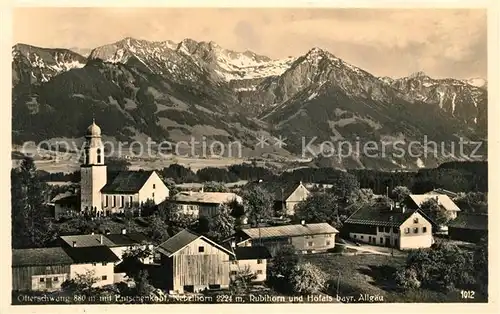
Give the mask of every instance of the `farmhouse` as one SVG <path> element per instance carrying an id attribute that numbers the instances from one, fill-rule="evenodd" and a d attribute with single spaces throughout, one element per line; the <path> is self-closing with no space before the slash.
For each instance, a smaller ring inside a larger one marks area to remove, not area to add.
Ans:
<path id="1" fill-rule="evenodd" d="M 235 256 L 230 250 L 225 248 L 205 237 L 184 229 L 160 245 L 157 249 L 161 256 L 162 272 L 164 279 L 165 288 L 171 293 L 197 292 L 207 289 L 213 289 L 228 288 L 230 280 L 230 260 Z"/>
<path id="2" fill-rule="evenodd" d="M 416 209 L 420 208 L 423 203 L 431 199 L 435 199 L 440 207 L 447 211 L 451 219 L 455 219 L 460 211 L 460 209 L 451 199 L 448 195 L 442 194 L 410 194 L 405 203 L 406 206 L 411 209 Z"/>
<path id="3" fill-rule="evenodd" d="M 276 212 L 280 212 L 290 216 L 294 215 L 295 211 L 295 206 L 300 202 L 304 200 L 311 194 L 309 190 L 304 186 L 302 182 L 255 182 L 250 185 L 260 186 L 272 194 L 274 203 L 274 208 Z"/>
<path id="4" fill-rule="evenodd" d="M 51 291 L 59 290 L 63 282 L 70 278 L 70 269 L 73 261 L 67 253 L 60 247 L 52 248 L 12 249 L 12 278 L 13 290 L 28 290 Z"/>
<path id="5" fill-rule="evenodd" d="M 244 273 L 250 273 L 255 275 L 255 279 L 251 280 L 254 282 L 264 282 L 267 277 L 267 262 L 271 257 L 271 255 L 267 248 L 262 246 L 250 246 L 248 247 L 237 247 L 234 249 L 235 257 L 232 259 L 230 269 L 231 273 L 231 279 L 234 280 L 239 274 Z"/>
<path id="6" fill-rule="evenodd" d="M 179 212 L 196 216 L 197 217 L 212 217 L 218 214 L 218 208 L 223 204 L 227 204 L 235 201 L 241 204 L 243 199 L 235 193 L 223 192 L 195 192 L 189 191 L 187 192 L 181 192 L 177 194 L 159 206 L 163 206 L 169 203 L 172 203 L 177 205 Z"/>
<path id="7" fill-rule="evenodd" d="M 406 249 L 429 248 L 433 243 L 432 229 L 433 223 L 419 209 L 415 210 L 409 209 L 404 206 L 391 207 L 364 206 L 359 209 L 350 216 L 345 222 L 343 227 L 350 238 L 356 241 L 377 245 L 397 248 L 402 250 Z"/>
<path id="8" fill-rule="evenodd" d="M 303 224 L 263 227 L 242 229 L 235 234 L 236 246 L 265 246 L 270 252 L 273 257 L 282 246 L 291 244 L 298 252 L 306 254 L 309 253 L 322 252 L 334 248 L 335 244 L 335 236 L 340 232 L 327 223 L 318 223 L 308 224 L 304 223 Z"/>
<path id="9" fill-rule="evenodd" d="M 448 225 L 448 234 L 451 239 L 456 240 L 474 243 L 478 242 L 483 238 L 487 237 L 488 233 L 488 215 L 485 214 L 461 213 L 457 218 Z"/>

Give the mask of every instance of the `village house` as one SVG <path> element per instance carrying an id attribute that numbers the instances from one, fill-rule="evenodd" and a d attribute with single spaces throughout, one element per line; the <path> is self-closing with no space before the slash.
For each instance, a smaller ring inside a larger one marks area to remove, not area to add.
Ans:
<path id="1" fill-rule="evenodd" d="M 185 292 L 198 292 L 207 289 L 220 289 L 229 287 L 230 279 L 230 262 L 234 255 L 231 251 L 205 237 L 184 229 L 157 247 L 161 257 L 162 273 L 164 277 L 164 284 L 169 293 L 176 294 L 182 294 Z"/>
<path id="2" fill-rule="evenodd" d="M 60 247 L 55 247 L 51 248 L 12 249 L 12 290 L 52 291 L 59 290 L 62 283 L 70 278 L 70 269 L 73 261 L 67 253 Z"/>
<path id="3" fill-rule="evenodd" d="M 249 184 L 252 186 L 260 186 L 266 190 L 272 195 L 274 204 L 273 206 L 276 213 L 281 213 L 288 216 L 293 216 L 295 213 L 295 206 L 302 201 L 308 198 L 311 193 L 304 185 L 302 182 L 260 182 L 255 182 Z"/>
<path id="4" fill-rule="evenodd" d="M 448 235 L 450 239 L 473 243 L 477 243 L 482 239 L 488 237 L 488 215 L 484 214 L 474 213 L 461 213 L 457 218 L 448 225 Z"/>
<path id="5" fill-rule="evenodd" d="M 263 246 L 250 246 L 248 247 L 238 247 L 234 248 L 234 252 L 235 256 L 231 261 L 230 270 L 231 280 L 235 280 L 238 275 L 242 273 L 250 273 L 255 275 L 255 279 L 252 280 L 252 282 L 264 282 L 267 277 L 267 261 L 271 258 L 271 254 L 267 248 Z"/>
<path id="6" fill-rule="evenodd" d="M 53 209 L 53 215 L 56 220 L 61 218 L 65 216 L 73 216 L 77 214 L 76 205 L 78 202 L 78 195 L 70 191 L 58 194 L 51 201 L 48 205 Z"/>
<path id="7" fill-rule="evenodd" d="M 79 194 L 75 194 L 73 198 L 65 197 L 65 201 L 60 200 L 60 207 L 56 210 L 58 217 L 63 212 L 70 212 L 76 210 L 82 212 L 91 212 L 96 215 L 106 215 L 114 213 L 122 213 L 128 209 L 136 209 L 149 200 L 157 204 L 169 197 L 169 190 L 156 171 L 124 171 L 108 181 L 107 174 L 107 168 L 105 163 L 104 148 L 101 138 L 101 129 L 94 122 L 88 127 L 85 138 L 83 162 L 80 167 L 81 178 Z"/>
<path id="8" fill-rule="evenodd" d="M 343 228 L 350 238 L 357 242 L 367 243 L 373 245 L 392 247 L 402 250 L 408 249 L 429 248 L 433 243 L 432 229 L 433 225 L 432 221 L 426 217 L 424 213 L 419 210 L 410 209 L 403 206 L 396 206 L 380 207 L 372 205 L 368 205 L 362 207 L 353 213 L 345 222 Z"/>
<path id="9" fill-rule="evenodd" d="M 219 210 L 219 206 L 233 202 L 237 202 L 241 205 L 243 201 L 241 197 L 234 193 L 226 192 L 198 192 L 188 191 L 186 192 L 181 192 L 175 195 L 170 199 L 159 205 L 161 206 L 165 206 L 169 204 L 175 204 L 177 207 L 179 212 L 185 214 L 192 215 L 196 217 L 205 217 L 209 218 L 218 214 Z"/>
<path id="10" fill-rule="evenodd" d="M 433 190 L 425 193 L 427 195 L 445 195 L 452 199 L 456 198 L 459 194 L 455 192 L 440 188 L 437 188 Z"/>
<path id="11" fill-rule="evenodd" d="M 247 228 L 242 229 L 235 234 L 236 246 L 240 247 L 245 246 L 265 246 L 273 257 L 282 246 L 291 245 L 295 248 L 297 252 L 305 254 L 310 253 L 323 252 L 335 248 L 335 238 L 339 231 L 327 223 L 316 223 L 308 224 L 304 222 L 301 224 L 265 227 Z"/>

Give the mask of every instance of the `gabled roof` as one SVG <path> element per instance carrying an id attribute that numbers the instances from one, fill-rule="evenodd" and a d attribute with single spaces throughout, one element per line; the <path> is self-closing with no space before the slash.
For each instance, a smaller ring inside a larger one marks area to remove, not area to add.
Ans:
<path id="1" fill-rule="evenodd" d="M 105 235 L 106 238 L 113 243 L 115 247 L 136 245 L 151 242 L 151 240 L 143 233 L 138 232 L 134 233 L 130 233 L 122 234 L 123 233 L 115 234 L 109 234 Z"/>
<path id="2" fill-rule="evenodd" d="M 484 214 L 470 214 L 462 213 L 457 216 L 457 218 L 450 222 L 448 226 L 450 228 L 464 229 L 473 230 L 488 230 L 488 215 Z"/>
<path id="3" fill-rule="evenodd" d="M 439 206 L 443 208 L 447 211 L 460 211 L 460 208 L 451 200 L 449 196 L 442 194 L 412 194 L 408 197 L 419 207 L 425 202 L 428 200 L 433 198 L 437 200 Z"/>
<path id="4" fill-rule="evenodd" d="M 324 234 L 338 233 L 339 231 L 327 223 L 312 223 L 314 224 L 309 224 L 301 225 L 303 224 L 290 225 L 276 226 L 255 228 L 241 229 L 241 232 L 254 239 L 261 238 L 286 237 L 309 235 Z"/>
<path id="5" fill-rule="evenodd" d="M 65 196 L 53 201 L 54 204 L 67 205 L 74 205 L 78 204 L 78 195 L 74 194 L 66 196 Z"/>
<path id="6" fill-rule="evenodd" d="M 272 257 L 269 251 L 266 247 L 262 246 L 251 246 L 247 247 L 236 247 L 234 250 L 235 255 L 237 260 L 245 260 L 264 259 L 268 259 Z"/>
<path id="7" fill-rule="evenodd" d="M 143 187 L 146 182 L 150 177 L 154 171 L 123 171 L 118 174 L 112 181 L 107 183 L 101 190 L 102 193 L 106 193 L 110 194 L 115 193 L 137 193 Z"/>
<path id="8" fill-rule="evenodd" d="M 94 246 L 92 247 L 64 247 L 65 252 L 66 252 L 76 264 L 93 263 L 98 263 L 107 262 L 112 263 L 120 260 L 107 246 Z"/>
<path id="9" fill-rule="evenodd" d="M 427 219 L 427 217 L 419 210 L 410 209 L 406 209 L 404 212 L 400 209 L 393 208 L 392 210 L 389 208 L 382 208 L 370 205 L 362 207 L 352 214 L 345 222 L 347 224 L 356 224 L 376 226 L 398 227 L 410 217 L 413 213 L 418 212 Z M 434 223 L 430 219 L 429 222 Z"/>
<path id="10" fill-rule="evenodd" d="M 440 188 L 438 188 L 424 194 L 432 194 L 430 195 L 441 194 L 446 195 L 451 198 L 454 198 L 458 196 L 458 193 L 444 189 Z"/>
<path id="11" fill-rule="evenodd" d="M 224 251 L 230 255 L 233 255 L 233 253 L 227 249 L 211 240 L 201 235 L 195 234 L 194 232 L 184 229 L 158 246 L 158 251 L 168 256 L 169 257 L 173 255 L 180 250 L 192 242 L 200 238 L 206 242 Z"/>
<path id="12" fill-rule="evenodd" d="M 12 267 L 21 266 L 41 266 L 64 265 L 69 265 L 73 263 L 73 261 L 69 255 L 60 247 L 53 247 L 49 248 L 41 248 L 19 249 L 12 249 Z"/>
<path id="13" fill-rule="evenodd" d="M 282 202 L 287 200 L 290 196 L 302 183 L 300 182 L 290 182 L 268 181 L 262 182 L 253 182 L 249 183 L 249 186 L 259 186 L 271 193 L 274 201 L 280 201 Z"/>
<path id="14" fill-rule="evenodd" d="M 73 243 L 75 242 L 76 247 L 84 247 L 107 246 L 114 246 L 114 243 L 108 239 L 105 235 L 97 234 L 88 234 L 86 235 L 79 235 L 61 236 L 60 239 L 66 244 L 71 247 L 73 247 Z M 101 236 L 103 241 L 101 242 Z"/>
<path id="15" fill-rule="evenodd" d="M 216 204 L 221 204 L 230 202 L 234 200 L 240 202 L 242 201 L 241 197 L 234 193 L 228 192 L 181 192 L 173 196 L 171 201 L 181 203 L 193 203 Z"/>

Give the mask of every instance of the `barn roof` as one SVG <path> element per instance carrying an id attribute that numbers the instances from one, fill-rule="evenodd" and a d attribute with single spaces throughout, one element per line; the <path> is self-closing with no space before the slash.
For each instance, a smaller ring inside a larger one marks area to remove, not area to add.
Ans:
<path id="1" fill-rule="evenodd" d="M 60 236 L 61 240 L 69 246 L 71 247 L 75 244 L 76 247 L 83 247 L 106 246 L 114 246 L 114 243 L 107 238 L 107 236 L 99 234 L 88 234 L 86 235 L 80 235 Z M 101 236 L 103 241 L 101 245 Z"/>
<path id="2" fill-rule="evenodd" d="M 41 248 L 19 249 L 12 249 L 12 267 L 21 266 L 40 266 L 63 265 L 69 265 L 73 263 L 73 261 L 69 255 L 60 247 L 53 247 L 49 248 Z"/>
<path id="3" fill-rule="evenodd" d="M 457 216 L 458 217 L 449 223 L 448 227 L 451 228 L 461 229 L 476 230 L 488 230 L 488 215 L 484 214 L 471 214 L 473 213 L 468 214 L 462 213 Z"/>
<path id="4" fill-rule="evenodd" d="M 107 183 L 101 190 L 102 193 L 137 193 L 143 187 L 146 182 L 150 177 L 154 171 L 123 171 L 118 174 L 112 181 Z"/>
<path id="5" fill-rule="evenodd" d="M 323 234 L 338 233 L 339 231 L 327 223 L 314 223 L 312 224 L 307 224 L 303 225 L 301 224 L 291 225 L 277 226 L 254 228 L 242 229 L 240 230 L 251 238 L 263 238 L 284 237 L 299 236 L 308 235 Z"/>
<path id="6" fill-rule="evenodd" d="M 188 229 L 184 229 L 158 246 L 158 251 L 170 257 L 190 243 L 194 241 L 199 238 L 201 238 L 206 242 L 222 250 L 231 255 L 233 255 L 233 253 L 227 249 L 211 240 L 203 236 L 196 234 Z"/>
<path id="7" fill-rule="evenodd" d="M 266 247 L 262 246 L 252 246 L 248 247 L 238 247 L 234 249 L 234 251 L 237 260 L 243 260 L 264 259 L 268 259 L 272 257 L 269 251 Z"/>
<path id="8" fill-rule="evenodd" d="M 79 264 L 99 262 L 115 262 L 120 260 L 107 246 L 94 246 L 92 247 L 65 247 L 64 249 L 74 262 L 74 263 Z"/>
<path id="9" fill-rule="evenodd" d="M 345 222 L 347 224 L 356 224 L 378 226 L 394 227 L 398 227 L 412 215 L 416 210 L 407 209 L 404 212 L 400 209 L 381 208 L 376 206 L 368 205 L 360 208 L 351 215 Z"/>
<path id="10" fill-rule="evenodd" d="M 151 241 L 144 233 L 136 232 L 135 233 L 131 233 L 121 234 L 123 233 L 115 234 L 108 234 L 104 236 L 111 241 L 114 245 L 115 246 L 125 246 L 132 245 L 141 244 L 145 242 L 151 242 Z"/>
<path id="11" fill-rule="evenodd" d="M 241 197 L 234 193 L 226 192 L 181 192 L 172 197 L 172 201 L 176 202 L 185 203 L 194 203 L 217 204 L 221 204 L 230 202 L 234 200 L 241 202 Z"/>
<path id="12" fill-rule="evenodd" d="M 414 203 L 419 207 L 426 201 L 433 198 L 437 200 L 439 206 L 443 208 L 447 211 L 460 211 L 460 209 L 451 199 L 448 195 L 440 194 L 411 194 L 409 196 Z"/>
<path id="13" fill-rule="evenodd" d="M 291 194 L 303 183 L 299 182 L 293 182 L 267 181 L 262 182 L 253 182 L 249 183 L 249 187 L 257 186 L 261 187 L 267 191 L 272 194 L 274 201 L 286 201 Z"/>

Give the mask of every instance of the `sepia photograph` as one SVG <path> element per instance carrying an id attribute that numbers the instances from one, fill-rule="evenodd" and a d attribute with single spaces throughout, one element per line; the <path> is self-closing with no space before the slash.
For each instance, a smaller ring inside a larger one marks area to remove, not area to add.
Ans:
<path id="1" fill-rule="evenodd" d="M 16 7 L 12 9 L 10 214 L 11 276 L 11 305 L 18 308 L 24 305 L 231 304 L 490 303 L 488 259 L 488 8 L 324 7 L 305 5 L 301 7 Z"/>

